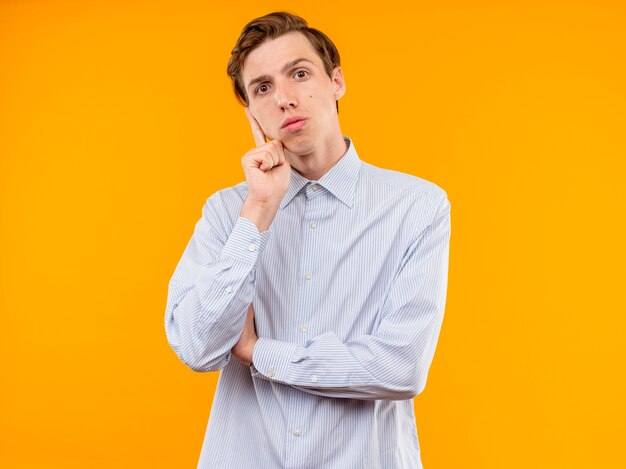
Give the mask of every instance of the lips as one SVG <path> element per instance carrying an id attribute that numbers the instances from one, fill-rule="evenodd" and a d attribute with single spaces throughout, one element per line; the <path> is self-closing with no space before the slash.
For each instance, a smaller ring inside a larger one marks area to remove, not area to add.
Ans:
<path id="1" fill-rule="evenodd" d="M 303 117 L 299 117 L 295 116 L 297 117 L 292 117 L 285 120 L 282 125 L 280 129 L 287 130 L 297 130 L 302 127 L 305 123 L 307 119 Z"/>

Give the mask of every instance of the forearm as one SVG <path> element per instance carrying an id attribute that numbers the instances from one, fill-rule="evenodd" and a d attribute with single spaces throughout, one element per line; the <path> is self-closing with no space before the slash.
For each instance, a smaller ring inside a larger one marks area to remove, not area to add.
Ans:
<path id="1" fill-rule="evenodd" d="M 443 311 L 438 311 L 423 329 L 416 329 L 408 340 L 394 341 L 391 337 L 361 336 L 356 340 L 343 343 L 331 332 L 320 335 L 306 346 L 263 338 L 258 340 L 253 353 L 253 375 L 263 379 L 268 379 L 290 385 L 309 393 L 329 397 L 371 400 L 376 399 L 399 400 L 412 398 L 424 389 L 428 372 L 441 326 Z"/>
<path id="2" fill-rule="evenodd" d="M 170 285 L 170 295 L 173 299 L 168 305 L 166 320 L 166 332 L 170 345 L 185 364 L 196 371 L 214 371 L 222 368 L 228 363 L 230 350 L 238 339 L 245 316 L 246 309 L 252 300 L 253 287 L 248 270 L 249 266 L 244 265 L 223 267 L 218 264 L 205 269 L 196 279 L 188 290 L 175 285 Z"/>
<path id="3" fill-rule="evenodd" d="M 216 255 L 202 263 L 198 263 L 198 251 L 204 243 L 193 239 L 186 250 L 169 285 L 165 322 L 166 333 L 169 343 L 178 356 L 187 366 L 197 371 L 211 371 L 223 368 L 230 358 L 230 350 L 238 340 L 245 317 L 247 306 L 252 302 L 254 291 L 254 272 L 264 245 L 267 240 L 267 235 L 261 236 L 251 222 L 240 218 L 227 241 Z"/>

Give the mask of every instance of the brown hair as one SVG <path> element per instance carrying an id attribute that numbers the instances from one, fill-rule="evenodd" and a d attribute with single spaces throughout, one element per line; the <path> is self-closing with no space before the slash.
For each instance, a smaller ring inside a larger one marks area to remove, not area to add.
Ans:
<path id="1" fill-rule="evenodd" d="M 325 34 L 318 30 L 310 27 L 304 19 L 296 15 L 286 12 L 274 12 L 250 21 L 243 29 L 231 53 L 227 68 L 227 72 L 231 79 L 236 97 L 244 105 L 248 106 L 248 98 L 242 78 L 243 66 L 247 57 L 253 50 L 264 42 L 294 31 L 300 32 L 306 36 L 321 59 L 328 76 L 332 78 L 332 72 L 334 68 L 340 65 L 340 55 L 335 45 Z"/>

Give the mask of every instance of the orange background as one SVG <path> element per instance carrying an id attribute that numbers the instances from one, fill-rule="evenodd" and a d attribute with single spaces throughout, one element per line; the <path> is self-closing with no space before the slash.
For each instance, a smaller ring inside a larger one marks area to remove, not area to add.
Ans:
<path id="1" fill-rule="evenodd" d="M 218 374 L 197 374 L 184 367 L 167 344 L 163 323 L 168 281 L 210 194 L 243 179 L 239 157 L 254 144 L 242 108 L 234 99 L 224 68 L 240 30 L 248 20 L 279 8 L 294 11 L 334 39 L 342 55 L 348 92 L 340 104 L 341 129 L 354 140 L 363 161 L 429 178 L 447 190 L 452 204 L 452 237 L 448 303 L 441 336 L 425 392 L 414 400 L 425 468 L 624 468 L 626 427 L 624 225 L 626 134 L 626 4 L 620 1 L 384 2 L 385 8 L 337 1 L 239 2 L 232 6 L 215 6 L 209 1 L 0 1 L 0 459 L 5 468 L 193 468 L 198 458 Z"/>

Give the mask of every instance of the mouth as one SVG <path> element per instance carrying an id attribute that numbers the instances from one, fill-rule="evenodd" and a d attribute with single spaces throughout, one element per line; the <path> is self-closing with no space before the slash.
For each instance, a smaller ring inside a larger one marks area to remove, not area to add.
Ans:
<path id="1" fill-rule="evenodd" d="M 302 117 L 293 117 L 295 118 L 290 118 L 284 121 L 282 125 L 281 130 L 289 132 L 293 132 L 301 129 L 306 123 L 307 119 Z"/>

